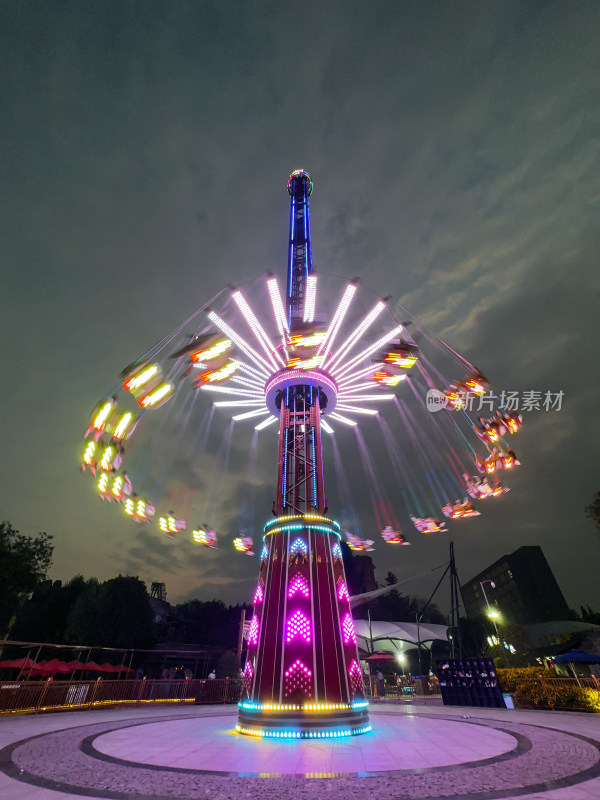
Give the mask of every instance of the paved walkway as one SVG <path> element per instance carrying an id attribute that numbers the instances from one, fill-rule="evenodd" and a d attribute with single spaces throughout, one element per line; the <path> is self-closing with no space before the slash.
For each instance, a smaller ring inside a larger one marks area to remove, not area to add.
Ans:
<path id="1" fill-rule="evenodd" d="M 600 716 L 592 714 L 380 703 L 370 708 L 373 733 L 341 740 L 263 741 L 234 733 L 235 706 L 127 708 L 0 718 L 0 799 L 5 800 L 73 800 L 74 796 L 93 798 L 168 800 L 264 800 L 265 796 L 278 800 L 342 798 L 346 800 L 440 800 L 491 800 L 495 798 L 539 798 L 545 800 L 600 800 Z"/>

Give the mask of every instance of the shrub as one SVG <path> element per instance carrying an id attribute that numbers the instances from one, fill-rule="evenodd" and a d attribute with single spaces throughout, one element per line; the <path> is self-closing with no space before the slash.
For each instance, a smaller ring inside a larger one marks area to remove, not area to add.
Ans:
<path id="1" fill-rule="evenodd" d="M 600 691 L 592 688 L 585 688 L 566 683 L 562 684 L 551 670 L 535 667 L 523 668 L 499 669 L 496 673 L 503 691 L 513 693 L 518 706 L 532 706 L 540 708 L 557 708 L 592 711 L 600 713 Z"/>

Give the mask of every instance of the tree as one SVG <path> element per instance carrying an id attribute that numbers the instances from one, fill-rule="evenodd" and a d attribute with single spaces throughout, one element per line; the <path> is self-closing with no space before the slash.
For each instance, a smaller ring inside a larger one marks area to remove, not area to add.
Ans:
<path id="1" fill-rule="evenodd" d="M 591 519 L 596 527 L 598 533 L 600 534 L 600 490 L 595 495 L 593 500 L 590 505 L 585 507 L 586 516 Z"/>
<path id="2" fill-rule="evenodd" d="M 220 656 L 216 669 L 216 675 L 217 679 L 231 678 L 233 679 L 239 677 L 239 671 L 240 667 L 236 652 L 229 650 L 224 653 Z"/>
<path id="3" fill-rule="evenodd" d="M 67 636 L 72 643 L 82 645 L 112 647 L 123 649 L 151 647 L 154 642 L 153 629 L 153 614 L 144 582 L 137 577 L 119 576 L 100 584 L 94 578 L 76 600 L 68 616 L 67 625 Z"/>
<path id="4" fill-rule="evenodd" d="M 12 620 L 20 605 L 33 591 L 40 582 L 44 580 L 51 563 L 54 548 L 51 535 L 41 531 L 36 537 L 26 536 L 14 529 L 8 520 L 0 523 L 0 636 L 5 635 L 9 629 Z"/>
<path id="5" fill-rule="evenodd" d="M 22 604 L 18 611 L 11 629 L 11 637 L 16 640 L 35 642 L 46 642 L 58 644 L 63 644 L 67 643 L 66 636 L 67 618 L 77 598 L 85 589 L 88 583 L 82 576 L 76 576 L 64 585 L 59 581 L 44 581 L 38 584 L 31 597 Z"/>

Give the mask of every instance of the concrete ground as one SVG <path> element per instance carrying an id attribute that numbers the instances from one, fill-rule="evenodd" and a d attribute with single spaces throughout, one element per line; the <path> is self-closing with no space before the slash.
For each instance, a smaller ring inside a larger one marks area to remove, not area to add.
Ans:
<path id="1" fill-rule="evenodd" d="M 10 800 L 72 800 L 74 795 L 85 798 L 169 800 L 227 800 L 335 798 L 346 800 L 389 800 L 449 798 L 453 800 L 488 800 L 495 798 L 537 798 L 545 800 L 600 800 L 600 716 L 583 713 L 453 707 L 385 702 L 370 707 L 373 733 L 347 739 L 288 741 L 261 740 L 235 734 L 236 708 L 231 706 L 169 706 L 120 708 L 0 718 L 0 799 Z"/>

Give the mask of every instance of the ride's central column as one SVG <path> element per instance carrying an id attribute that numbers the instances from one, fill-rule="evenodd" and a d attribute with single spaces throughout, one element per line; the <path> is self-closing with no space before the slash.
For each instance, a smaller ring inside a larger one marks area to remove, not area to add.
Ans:
<path id="1" fill-rule="evenodd" d="M 298 368 L 299 357 L 287 359 L 287 367 L 271 377 L 265 388 L 267 406 L 280 418 L 277 496 L 273 506 L 274 519 L 265 526 L 259 579 L 254 598 L 254 611 L 248 635 L 248 654 L 244 670 L 237 731 L 243 733 L 269 737 L 304 738 L 353 735 L 370 731 L 362 677 L 341 551 L 339 525 L 328 517 L 324 489 L 321 443 L 321 414 L 336 403 L 337 387 L 331 376 L 317 368 Z M 287 301 L 288 344 L 297 351 L 314 336 L 314 292 L 308 199 L 313 189 L 309 174 L 299 169 L 291 175 L 287 185 L 291 198 Z"/>

